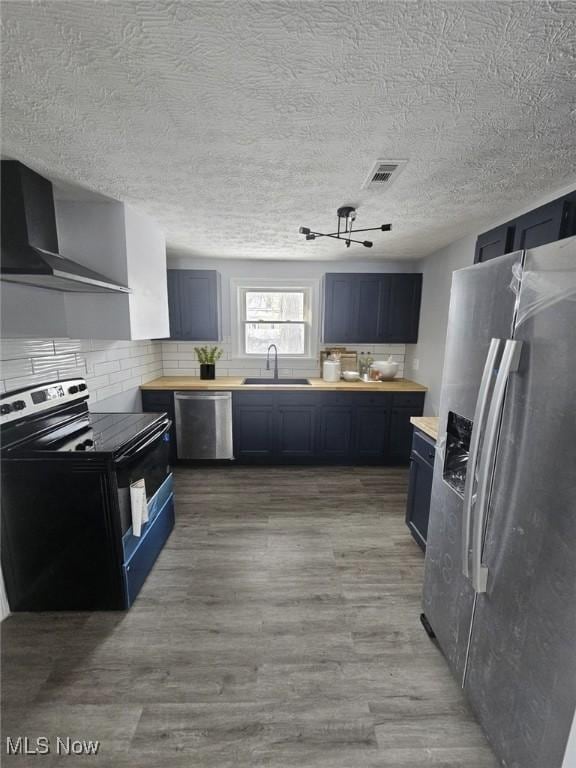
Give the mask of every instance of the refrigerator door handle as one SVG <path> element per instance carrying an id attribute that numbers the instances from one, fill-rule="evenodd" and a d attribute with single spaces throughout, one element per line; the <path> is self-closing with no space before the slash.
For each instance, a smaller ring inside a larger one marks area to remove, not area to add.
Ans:
<path id="1" fill-rule="evenodd" d="M 483 540 L 491 482 L 500 423 L 506 387 L 510 374 L 518 370 L 522 342 L 513 340 L 506 340 L 497 376 L 486 424 L 486 433 L 481 453 L 472 540 L 472 583 L 476 593 L 486 593 L 488 568 L 482 564 L 482 556 Z"/>
<path id="2" fill-rule="evenodd" d="M 489 400 L 491 385 L 499 352 L 503 343 L 502 339 L 493 338 L 490 343 L 486 358 L 474 414 L 473 424 L 464 492 L 462 531 L 462 573 L 466 578 L 470 578 L 470 548 L 473 502 L 476 481 L 479 452 Z"/>

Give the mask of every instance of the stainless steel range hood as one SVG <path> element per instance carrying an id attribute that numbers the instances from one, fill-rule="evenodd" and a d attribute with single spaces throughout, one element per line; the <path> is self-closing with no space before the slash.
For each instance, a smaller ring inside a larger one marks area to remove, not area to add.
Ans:
<path id="1" fill-rule="evenodd" d="M 1 227 L 1 263 L 0 276 L 1 280 L 60 291 L 94 293 L 129 293 L 130 289 L 68 258 L 59 255 L 53 191 L 51 182 L 17 161 L 2 161 L 1 195 L 2 216 Z"/>

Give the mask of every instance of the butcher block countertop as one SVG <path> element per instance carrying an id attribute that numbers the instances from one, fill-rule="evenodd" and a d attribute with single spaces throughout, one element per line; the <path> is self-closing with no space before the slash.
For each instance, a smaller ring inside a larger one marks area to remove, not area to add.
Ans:
<path id="1" fill-rule="evenodd" d="M 336 382 L 327 382 L 319 378 L 309 378 L 310 385 L 243 385 L 242 383 L 245 377 L 219 377 L 213 380 L 202 380 L 198 377 L 184 376 L 164 376 L 141 385 L 142 390 L 242 390 L 246 391 L 257 390 L 266 390 L 331 391 L 370 392 L 426 392 L 427 388 L 417 383 L 407 379 L 397 379 L 381 382 L 347 382 L 343 380 Z"/>
<path id="2" fill-rule="evenodd" d="M 439 421 L 438 417 L 423 417 L 411 417 L 410 421 L 414 427 L 418 429 L 437 441 L 438 437 L 438 425 Z"/>

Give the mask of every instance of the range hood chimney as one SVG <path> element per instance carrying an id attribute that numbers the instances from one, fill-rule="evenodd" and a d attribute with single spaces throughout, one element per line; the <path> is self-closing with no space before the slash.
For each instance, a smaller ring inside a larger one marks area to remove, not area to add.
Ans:
<path id="1" fill-rule="evenodd" d="M 2 280 L 60 291 L 94 293 L 129 293 L 130 289 L 59 254 L 54 201 L 52 183 L 18 161 L 1 162 L 1 263 L 0 276 Z"/>

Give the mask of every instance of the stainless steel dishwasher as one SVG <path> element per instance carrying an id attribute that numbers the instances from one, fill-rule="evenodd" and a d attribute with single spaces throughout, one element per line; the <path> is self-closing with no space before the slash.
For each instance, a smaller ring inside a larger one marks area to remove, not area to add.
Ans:
<path id="1" fill-rule="evenodd" d="M 174 395 L 177 444 L 177 454 L 179 459 L 233 459 L 232 422 L 232 392 L 190 391 L 176 391 Z"/>

